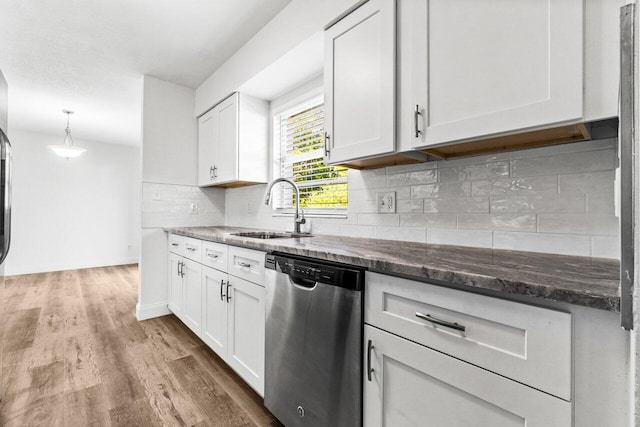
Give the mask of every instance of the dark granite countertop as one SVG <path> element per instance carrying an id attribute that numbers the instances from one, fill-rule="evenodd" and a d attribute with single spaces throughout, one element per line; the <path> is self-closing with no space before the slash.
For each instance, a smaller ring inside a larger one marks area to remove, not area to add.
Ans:
<path id="1" fill-rule="evenodd" d="M 235 236 L 231 233 L 257 230 L 235 227 L 185 227 L 181 228 L 164 228 L 168 232 L 200 239 L 266 251 L 278 251 L 361 266 L 375 272 L 411 277 L 420 280 L 500 292 L 515 295 L 529 296 L 611 311 L 619 311 L 619 264 L 618 260 L 515 251 L 501 250 L 374 239 L 321 235 L 310 237 L 275 239 L 259 239 Z"/>

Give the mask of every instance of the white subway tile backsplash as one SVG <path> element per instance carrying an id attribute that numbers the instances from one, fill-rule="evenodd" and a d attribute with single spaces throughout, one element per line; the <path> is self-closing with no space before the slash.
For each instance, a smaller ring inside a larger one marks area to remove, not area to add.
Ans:
<path id="1" fill-rule="evenodd" d="M 570 233 L 590 235 L 617 235 L 619 231 L 618 218 L 613 215 L 598 215 L 576 214 L 538 214 L 538 231 L 545 233 Z"/>
<path id="2" fill-rule="evenodd" d="M 469 230 L 447 229 L 427 229 L 427 243 L 477 247 L 491 248 L 493 244 L 493 232 L 486 230 Z"/>
<path id="3" fill-rule="evenodd" d="M 620 258 L 620 240 L 619 236 L 591 236 L 591 256 L 601 258 Z"/>
<path id="4" fill-rule="evenodd" d="M 586 212 L 585 203 L 585 196 L 582 194 L 565 194 L 561 195 L 553 194 L 543 194 L 531 196 L 491 196 L 490 205 L 490 209 L 492 213 L 551 213 L 555 212 L 562 213 L 582 213 Z"/>
<path id="5" fill-rule="evenodd" d="M 419 242 L 426 242 L 426 235 L 427 231 L 425 228 L 409 227 L 390 227 L 383 226 L 379 227 L 376 227 L 376 233 L 375 237 L 380 239 Z"/>
<path id="6" fill-rule="evenodd" d="M 427 184 L 438 182 L 438 170 L 434 169 L 427 169 L 429 170 L 410 172 L 387 174 L 387 187 L 412 185 Z"/>
<path id="7" fill-rule="evenodd" d="M 574 173 L 579 173 L 610 170 L 615 169 L 615 161 L 616 151 L 612 149 L 608 150 L 604 150 L 580 152 L 576 153 L 572 152 L 539 157 L 534 157 L 511 160 L 511 176 L 532 176 Z"/>
<path id="8" fill-rule="evenodd" d="M 609 139 L 481 156 L 389 167 L 362 171 L 350 170 L 348 174 L 349 188 L 347 218 L 308 218 L 309 226 L 313 233 L 483 247 L 615 258 L 619 256 L 617 219 L 614 215 L 615 139 Z M 273 210 L 263 205 L 265 185 L 226 189 L 224 211 L 227 225 L 288 230 L 292 228 L 292 217 L 276 217 Z M 188 218 L 185 209 L 199 189 L 194 187 L 171 190 L 159 189 L 163 199 L 167 190 L 178 202 L 174 205 L 154 202 L 150 186 L 142 195 L 146 218 L 156 210 L 160 217 Z M 389 191 L 396 191 L 396 214 L 377 214 L 376 194 Z M 214 194 L 212 202 L 203 206 L 220 211 Z M 253 201 L 254 213 L 248 214 L 248 202 Z"/>
<path id="9" fill-rule="evenodd" d="M 399 226 L 399 214 L 358 214 L 358 225 L 376 225 L 395 226 Z"/>
<path id="10" fill-rule="evenodd" d="M 533 233 L 502 231 L 493 231 L 494 237 L 493 248 L 498 249 L 528 251 L 535 252 L 554 253 L 567 255 L 590 256 L 590 237 L 571 234 L 555 234 Z"/>
<path id="11" fill-rule="evenodd" d="M 400 214 L 400 226 L 407 227 L 445 228 L 456 228 L 457 222 L 456 214 Z"/>
<path id="12" fill-rule="evenodd" d="M 586 212 L 590 214 L 594 214 L 615 215 L 615 197 L 612 191 L 611 193 L 590 193 L 586 194 Z"/>
<path id="13" fill-rule="evenodd" d="M 396 203 L 398 213 L 420 213 L 424 212 L 424 203 L 426 202 L 421 199 L 411 199 L 409 200 L 397 200 Z"/>
<path id="14" fill-rule="evenodd" d="M 467 181 L 489 179 L 509 176 L 509 161 L 503 161 L 501 162 L 497 162 L 477 164 L 466 165 L 450 168 L 441 168 L 440 182 Z"/>
<path id="15" fill-rule="evenodd" d="M 489 213 L 489 197 L 471 197 L 469 198 L 438 199 L 436 198 L 424 199 L 424 213 Z"/>
<path id="16" fill-rule="evenodd" d="M 472 182 L 472 192 L 473 196 L 482 196 L 530 194 L 557 193 L 557 175 L 550 175 L 548 176 L 543 176 L 499 179 L 491 180 L 476 181 Z"/>
<path id="17" fill-rule="evenodd" d="M 558 177 L 558 189 L 559 193 L 597 193 L 614 192 L 615 182 L 615 170 L 610 170 L 608 171 L 593 172 L 574 174 L 560 174 Z"/>
<path id="18" fill-rule="evenodd" d="M 467 182 L 454 182 L 450 183 L 431 184 L 414 186 L 411 187 L 411 198 L 415 199 L 418 198 L 457 198 L 470 196 L 471 190 L 471 183 Z"/>

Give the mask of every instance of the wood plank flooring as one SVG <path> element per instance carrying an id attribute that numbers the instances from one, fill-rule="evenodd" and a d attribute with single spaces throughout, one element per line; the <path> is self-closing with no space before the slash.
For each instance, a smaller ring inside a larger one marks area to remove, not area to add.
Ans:
<path id="1" fill-rule="evenodd" d="M 278 426 L 282 425 L 264 408 L 261 398 L 251 389 L 213 352 L 173 315 L 139 322 L 135 318 L 139 279 L 138 266 L 119 266 L 7 277 L 6 285 L 6 326 L 4 368 L 3 400 L 0 406 L 0 426 Z"/>

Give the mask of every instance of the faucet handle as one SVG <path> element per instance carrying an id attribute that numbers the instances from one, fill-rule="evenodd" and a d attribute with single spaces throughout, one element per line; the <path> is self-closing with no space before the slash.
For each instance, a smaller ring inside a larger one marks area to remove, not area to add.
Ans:
<path id="1" fill-rule="evenodd" d="M 296 221 L 301 224 L 305 224 L 306 223 L 306 219 L 304 215 L 304 211 L 301 207 L 300 210 L 300 218 Z"/>

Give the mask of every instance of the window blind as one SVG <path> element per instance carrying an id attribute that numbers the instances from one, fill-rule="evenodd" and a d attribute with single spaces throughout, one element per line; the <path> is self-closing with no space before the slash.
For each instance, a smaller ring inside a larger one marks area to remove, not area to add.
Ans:
<path id="1" fill-rule="evenodd" d="M 329 166 L 324 163 L 323 155 L 324 145 L 324 105 L 321 97 L 310 101 L 290 109 L 274 117 L 274 132 L 276 167 L 281 177 L 293 179 L 298 185 L 300 189 L 300 204 L 302 208 L 314 210 L 339 209 L 347 209 L 347 169 L 342 167 Z M 281 185 L 275 201 L 276 208 L 284 209 L 292 208 L 295 197 L 295 193 L 291 187 L 286 185 Z"/>

